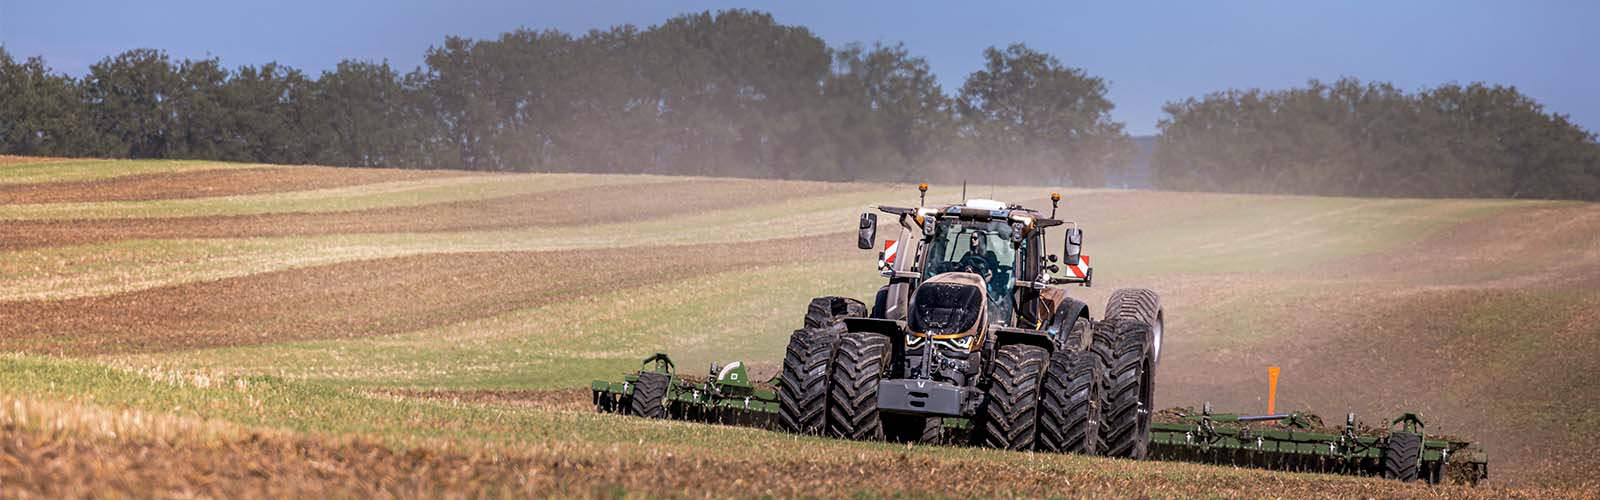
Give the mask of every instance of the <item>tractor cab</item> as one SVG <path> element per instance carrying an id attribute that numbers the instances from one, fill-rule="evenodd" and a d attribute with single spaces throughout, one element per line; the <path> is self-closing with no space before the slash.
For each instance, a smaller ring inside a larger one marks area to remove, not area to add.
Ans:
<path id="1" fill-rule="evenodd" d="M 935 223 L 935 233 L 925 242 L 928 247 L 921 269 L 923 282 L 946 273 L 970 273 L 980 278 L 985 288 L 987 316 L 997 323 L 1010 325 L 1014 301 L 1013 290 L 1020 256 L 1027 252 L 1012 243 L 1013 228 L 1004 221 L 989 220 L 985 221 L 944 218 Z"/>
<path id="2" fill-rule="evenodd" d="M 886 239 L 884 253 L 880 255 L 880 269 L 891 282 L 881 290 L 874 306 L 875 318 L 908 320 L 917 287 L 941 275 L 960 273 L 975 275 L 974 282 L 982 291 L 985 327 L 1006 327 L 1045 330 L 1066 293 L 1054 285 L 1069 283 L 1088 284 L 1088 276 L 1059 275 L 1058 256 L 1049 254 L 1046 229 L 1066 224 L 1040 212 L 995 200 L 973 199 L 957 205 L 908 208 L 880 206 L 879 211 L 899 217 L 901 230 L 898 238 Z M 1071 227 L 1058 250 L 1075 270 L 1088 270 L 1077 261 L 1082 233 Z M 876 214 L 863 214 L 858 244 L 862 248 L 872 248 L 876 230 Z M 1060 196 L 1052 196 L 1053 208 Z"/>

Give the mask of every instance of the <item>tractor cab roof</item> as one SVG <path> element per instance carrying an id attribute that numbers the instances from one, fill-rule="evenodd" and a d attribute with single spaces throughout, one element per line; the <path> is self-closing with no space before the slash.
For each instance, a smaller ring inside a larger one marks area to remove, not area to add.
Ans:
<path id="1" fill-rule="evenodd" d="M 974 220 L 1009 220 L 1022 223 L 1034 229 L 1042 229 L 1064 224 L 1064 221 L 1048 218 L 1036 210 L 1028 209 L 1016 204 L 1008 204 L 997 200 L 973 199 L 963 204 L 929 207 L 910 208 L 886 206 L 877 206 L 879 211 L 891 214 L 914 217 L 919 225 L 924 217 L 932 217 L 936 218 L 955 217 Z"/>

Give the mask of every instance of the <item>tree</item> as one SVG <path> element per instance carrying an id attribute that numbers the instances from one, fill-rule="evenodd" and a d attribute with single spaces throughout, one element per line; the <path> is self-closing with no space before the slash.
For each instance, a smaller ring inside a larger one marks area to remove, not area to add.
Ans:
<path id="1" fill-rule="evenodd" d="M 21 63 L 16 62 L 4 48 L 0 46 L 0 150 L 12 154 L 48 156 L 96 156 L 108 153 L 110 146 L 106 138 L 95 132 L 82 90 L 73 78 L 52 74 L 41 58 L 33 57 Z"/>
<path id="2" fill-rule="evenodd" d="M 1104 185 L 1106 168 L 1123 165 L 1133 152 L 1133 146 L 1120 123 L 1111 120 L 1112 103 L 1105 97 L 1107 88 L 1103 79 L 1089 76 L 1081 69 L 1066 67 L 1054 56 L 1033 50 L 1021 44 L 1012 44 L 1003 51 L 992 47 L 985 50 L 985 68 L 968 77 L 956 102 L 963 121 L 963 132 L 971 140 L 979 155 L 991 168 L 991 175 L 1010 174 L 1014 180 L 1039 175 L 1066 185 L 1095 186 Z M 1005 171 L 998 170 L 995 165 L 1006 165 Z"/>
<path id="3" fill-rule="evenodd" d="M 175 148 L 181 148 L 181 138 L 175 136 L 178 112 L 173 101 L 182 91 L 182 80 L 164 52 L 150 49 L 134 49 L 91 65 L 85 88 L 95 128 L 113 138 L 119 145 L 112 155 L 130 158 L 165 158 L 172 154 Z"/>
<path id="4" fill-rule="evenodd" d="M 943 152 L 940 147 L 953 132 L 950 99 L 945 96 L 925 59 L 911 56 L 903 45 L 885 46 L 878 44 L 868 50 L 859 45 L 850 45 L 837 52 L 834 73 L 827 81 L 824 92 L 834 119 L 826 124 L 826 129 L 833 132 L 827 141 L 835 147 L 836 171 L 814 177 L 840 179 L 884 177 L 905 181 L 922 176 L 932 155 Z"/>
<path id="5" fill-rule="evenodd" d="M 322 138 L 310 120 L 311 98 L 317 82 L 307 79 L 301 71 L 275 63 L 267 63 L 258 67 L 246 66 L 240 67 L 222 89 L 220 100 L 227 113 L 227 131 L 224 148 L 229 159 L 275 163 L 308 163 Z"/>
<path id="6" fill-rule="evenodd" d="M 287 122 L 298 118 L 311 133 L 302 138 L 308 145 L 306 154 L 311 162 L 323 164 L 361 166 L 432 166 L 439 162 L 449 165 L 459 165 L 455 149 L 449 149 L 445 159 L 436 159 L 429 154 L 443 142 L 431 139 L 442 130 L 431 127 L 434 123 L 425 111 L 416 78 L 403 78 L 386 63 L 374 63 L 346 60 L 339 63 L 335 70 L 326 72 L 307 90 L 300 91 L 288 77 L 272 87 L 282 90 L 282 95 L 293 96 L 290 100 L 305 99 L 305 109 L 300 111 L 279 111 Z"/>

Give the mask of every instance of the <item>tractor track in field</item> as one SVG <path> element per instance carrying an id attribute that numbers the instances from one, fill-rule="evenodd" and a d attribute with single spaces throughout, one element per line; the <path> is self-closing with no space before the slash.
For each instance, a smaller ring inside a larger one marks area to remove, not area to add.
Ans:
<path id="1" fill-rule="evenodd" d="M 840 234 L 766 241 L 756 245 L 719 244 L 544 252 L 484 252 L 429 254 L 342 263 L 77 299 L 9 302 L 0 311 L 0 350 L 67 355 L 125 354 L 335 338 L 352 338 L 409 332 L 615 290 L 618 286 L 637 287 L 737 269 L 839 259 L 854 253 Z M 816 249 L 798 253 L 795 248 Z"/>
<path id="2" fill-rule="evenodd" d="M 286 192 L 334 188 L 389 182 L 478 175 L 486 174 L 468 171 L 440 170 L 361 169 L 329 167 L 297 166 L 289 167 L 232 168 L 140 174 L 82 181 L 0 185 L 0 204 L 82 203 L 116 201 L 139 201 L 227 196 Z"/>
<path id="3" fill-rule="evenodd" d="M 573 226 L 637 221 L 871 189 L 867 185 L 803 182 L 781 183 L 741 180 L 686 180 L 630 186 L 594 186 L 499 198 L 380 209 L 322 213 L 278 213 L 249 215 L 157 218 L 0 221 L 0 251 L 90 244 L 139 239 L 283 237 L 347 234 L 410 233 L 504 230 L 523 228 Z"/>

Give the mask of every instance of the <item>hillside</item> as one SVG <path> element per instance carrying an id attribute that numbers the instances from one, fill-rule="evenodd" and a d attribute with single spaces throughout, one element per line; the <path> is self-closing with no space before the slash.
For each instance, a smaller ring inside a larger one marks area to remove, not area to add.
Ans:
<path id="1" fill-rule="evenodd" d="M 594 415 L 583 387 L 595 378 L 615 378 L 653 352 L 668 351 L 688 370 L 739 358 L 769 375 L 811 295 L 867 295 L 878 286 L 874 253 L 852 248 L 854 216 L 872 203 L 916 204 L 916 189 L 907 186 L 625 175 L 503 174 L 160 161 L 83 161 L 0 157 L 0 409 L 0 497 L 120 492 L 138 495 L 486 494 L 665 495 L 1081 495 L 1594 496 L 1590 445 L 1600 436 L 1600 359 L 1600 205 L 1569 202 L 1323 198 L 1108 190 L 1065 190 L 1064 213 L 1087 228 L 1086 251 L 1096 263 L 1096 287 L 1071 291 L 1096 306 L 1120 286 L 1150 286 L 1164 294 L 1169 324 L 1157 394 L 1161 406 L 1213 404 L 1222 409 L 1263 410 L 1265 366 L 1283 366 L 1278 406 L 1335 416 L 1351 410 L 1370 424 L 1408 410 L 1421 412 L 1433 430 L 1480 441 L 1492 460 L 1490 488 L 1426 487 L 1369 479 L 968 449 L 840 442 L 741 429 Z M 1051 188 L 1001 187 L 992 197 L 1041 205 Z M 927 470 L 990 470 L 931 484 Z M 933 186 L 929 202 L 954 202 L 960 187 Z"/>

